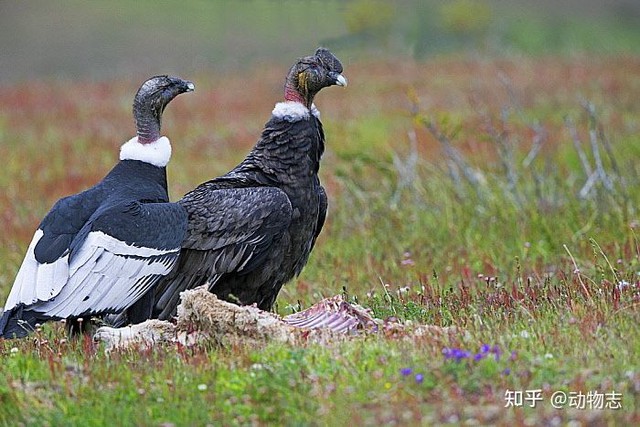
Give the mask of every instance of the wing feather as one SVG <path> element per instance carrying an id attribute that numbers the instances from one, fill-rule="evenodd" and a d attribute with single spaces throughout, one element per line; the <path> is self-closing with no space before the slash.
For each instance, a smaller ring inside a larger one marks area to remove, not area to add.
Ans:
<path id="1" fill-rule="evenodd" d="M 273 187 L 220 188 L 211 183 L 205 183 L 186 195 L 179 203 L 186 208 L 189 219 L 187 233 L 179 259 L 173 272 L 161 281 L 154 290 L 155 311 L 159 318 L 168 318 L 172 316 L 179 301 L 179 295 L 182 291 L 207 283 L 212 287 L 225 273 L 248 273 L 260 265 L 273 249 L 272 245 L 279 242 L 292 220 L 292 207 L 288 196 L 280 189 Z"/>
<path id="2" fill-rule="evenodd" d="M 180 247 L 162 251 L 152 248 L 141 248 L 143 253 L 154 253 L 150 256 L 132 255 L 133 248 L 125 243 L 99 232 L 91 232 L 81 250 L 83 254 L 72 262 L 74 273 L 70 276 L 60 294 L 54 299 L 38 304 L 38 310 L 59 318 L 83 315 L 93 313 L 121 311 L 129 306 L 145 293 L 162 277 L 170 272 L 178 258 Z M 78 261 L 85 264 L 77 265 Z M 87 253 L 93 256 L 87 257 Z"/>
<path id="3" fill-rule="evenodd" d="M 33 284 L 37 283 L 37 272 L 38 264 L 35 259 L 34 248 L 42 235 L 42 230 L 38 229 L 35 234 L 27 250 L 27 253 L 19 270 L 5 305 L 5 311 L 9 310 L 17 305 L 20 301 L 33 302 L 37 301 L 36 288 Z"/>
<path id="4" fill-rule="evenodd" d="M 290 200 L 282 190 L 272 187 L 221 188 L 203 185 L 186 195 L 180 202 L 188 212 L 189 222 L 186 239 L 183 244 L 184 249 L 178 270 L 184 275 L 201 275 L 205 273 L 210 279 L 221 274 L 236 272 L 248 272 L 260 265 L 269 253 L 272 243 L 280 239 L 292 221 L 292 209 Z"/>
<path id="5" fill-rule="evenodd" d="M 39 300 L 48 299 L 56 296 L 68 276 L 68 256 L 64 256 L 53 263 L 47 264 L 41 264 L 36 260 L 34 249 L 44 234 L 42 230 L 38 229 L 35 233 L 15 280 L 5 305 L 5 311 L 11 309 L 20 303 L 31 304 Z"/>
<path id="6" fill-rule="evenodd" d="M 135 202 L 135 207 L 130 203 L 114 206 L 102 212 L 82 228 L 88 232 L 79 232 L 77 237 L 84 240 L 73 242 L 70 246 L 75 249 L 65 252 L 64 256 L 51 263 L 38 263 L 34 250 L 44 233 L 38 229 L 30 246 L 7 303 L 7 310 L 21 304 L 30 310 L 52 318 L 63 318 L 110 312 L 123 311 L 144 294 L 160 279 L 172 270 L 179 256 L 180 246 L 186 231 L 186 212 L 180 205 L 168 203 L 154 203 L 144 204 Z"/>

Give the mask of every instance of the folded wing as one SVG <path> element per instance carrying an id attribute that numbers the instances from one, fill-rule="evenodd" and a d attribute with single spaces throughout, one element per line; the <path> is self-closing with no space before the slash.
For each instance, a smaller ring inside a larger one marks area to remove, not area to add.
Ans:
<path id="1" fill-rule="evenodd" d="M 246 274 L 261 266 L 266 258 L 283 237 L 291 222 L 293 214 L 291 204 L 286 194 L 280 189 L 268 187 L 220 188 L 211 183 L 204 183 L 188 194 L 179 202 L 188 212 L 189 222 L 187 234 L 179 260 L 173 273 L 159 284 L 155 293 L 155 314 L 159 318 L 169 318 L 174 314 L 179 301 L 180 292 L 208 283 L 213 287 L 219 278 L 228 273 Z"/>

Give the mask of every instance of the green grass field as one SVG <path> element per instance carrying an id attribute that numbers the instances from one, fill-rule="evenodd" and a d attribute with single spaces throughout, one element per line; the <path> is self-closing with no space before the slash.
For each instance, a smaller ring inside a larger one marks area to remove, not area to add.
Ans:
<path id="1" fill-rule="evenodd" d="M 48 324 L 28 340 L 0 340 L 0 425 L 383 425 L 566 425 L 636 425 L 640 423 L 640 276 L 639 210 L 640 192 L 640 61 L 637 56 L 486 59 L 453 56 L 424 62 L 344 61 L 350 87 L 325 89 L 317 98 L 328 143 L 320 174 L 330 197 L 329 219 L 304 272 L 280 292 L 277 311 L 283 315 L 340 292 L 372 310 L 376 316 L 420 324 L 457 327 L 462 331 L 450 339 L 387 331 L 327 347 L 316 345 L 293 347 L 272 343 L 262 347 L 201 345 L 189 348 L 168 345 L 106 354 L 89 339 L 67 340 L 60 324 Z M 0 87 L 0 299 L 4 302 L 27 246 L 40 219 L 57 199 L 98 182 L 116 161 L 119 146 L 135 133 L 129 109 L 138 81 L 96 82 L 32 81 Z M 176 99 L 166 111 L 162 129 L 172 142 L 175 152 L 169 166 L 170 194 L 174 200 L 199 183 L 234 166 L 252 146 L 280 93 L 285 67 L 272 67 L 254 73 L 181 76 L 196 81 L 196 92 Z"/>

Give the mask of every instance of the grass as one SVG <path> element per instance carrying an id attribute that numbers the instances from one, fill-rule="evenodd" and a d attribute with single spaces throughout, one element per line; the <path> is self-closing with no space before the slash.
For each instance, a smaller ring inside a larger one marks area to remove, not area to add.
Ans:
<path id="1" fill-rule="evenodd" d="M 297 348 L 271 343 L 259 348 L 241 345 L 219 348 L 206 343 L 192 348 L 168 346 L 105 355 L 89 338 L 68 341 L 60 324 L 48 324 L 32 337 L 19 341 L 0 341 L 0 425 L 125 425 L 381 425 L 483 424 L 532 425 L 575 422 L 595 424 L 638 424 L 640 379 L 638 210 L 640 169 L 636 157 L 640 149 L 638 83 L 640 63 L 636 57 L 507 59 L 481 60 L 456 57 L 422 63 L 354 62 L 345 71 L 350 87 L 325 89 L 316 102 L 323 114 L 328 145 L 321 172 L 330 197 L 329 219 L 304 272 L 280 293 L 277 311 L 283 315 L 339 292 L 373 310 L 376 317 L 459 328 L 466 331 L 447 339 L 390 331 L 331 346 L 308 345 Z M 128 107 L 137 82 L 42 82 L 0 87 L 0 157 L 4 160 L 0 176 L 0 299 L 5 299 L 36 225 L 55 200 L 97 182 L 114 163 L 118 147 L 134 132 Z M 175 148 L 168 174 L 174 199 L 209 177 L 230 169 L 252 145 L 280 92 L 264 81 L 280 81 L 284 70 L 270 68 L 255 74 L 190 76 L 197 84 L 197 92 L 178 98 L 166 111 L 163 125 Z M 570 393 L 620 393 L 622 409 L 555 408 L 549 402 L 555 391 Z M 539 390 L 543 400 L 534 407 L 506 408 L 506 391 Z"/>

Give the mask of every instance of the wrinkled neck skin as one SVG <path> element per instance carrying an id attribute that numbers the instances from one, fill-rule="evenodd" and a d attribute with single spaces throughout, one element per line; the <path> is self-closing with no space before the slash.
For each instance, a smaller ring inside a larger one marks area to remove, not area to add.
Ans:
<path id="1" fill-rule="evenodd" d="M 137 106 L 134 113 L 136 124 L 138 140 L 139 144 L 148 144 L 157 141 L 160 137 L 161 123 L 159 114 L 157 114 L 153 107 L 143 107 Z"/>
<path id="2" fill-rule="evenodd" d="M 285 101 L 289 101 L 298 102 L 304 105 L 308 109 L 310 109 L 314 98 L 313 94 L 308 94 L 305 96 L 297 89 L 297 85 L 294 80 L 293 76 L 289 75 L 285 83 L 285 92 L 284 97 Z"/>

